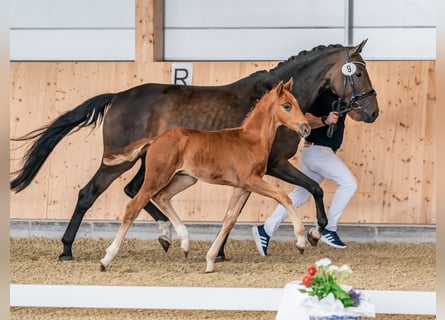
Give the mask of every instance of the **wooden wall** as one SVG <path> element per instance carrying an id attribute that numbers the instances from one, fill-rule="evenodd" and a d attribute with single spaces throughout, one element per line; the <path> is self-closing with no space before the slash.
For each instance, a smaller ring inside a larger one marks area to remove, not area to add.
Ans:
<path id="1" fill-rule="evenodd" d="M 435 106 L 435 61 L 368 61 L 368 69 L 378 96 L 381 112 L 377 121 L 372 124 L 358 123 L 348 120 L 345 142 L 339 154 L 351 168 L 359 182 L 358 190 L 343 216 L 340 222 L 347 223 L 434 224 L 436 220 L 435 205 L 435 148 L 432 116 Z M 153 2 L 148 0 L 138 0 L 136 4 L 136 62 L 11 62 L 11 85 L 10 126 L 11 136 L 19 136 L 48 123 L 64 112 L 73 108 L 89 97 L 102 93 L 120 91 L 144 82 L 169 83 L 171 76 L 171 63 L 155 62 L 159 56 L 159 44 L 163 39 L 156 36 L 156 27 L 153 23 Z M 99 166 L 102 151 L 101 127 L 93 130 L 84 129 L 65 138 L 51 155 L 31 185 L 19 194 L 11 193 L 11 219 L 70 219 L 79 189 L 87 183 Z M 184 221 L 220 221 L 223 216 L 232 188 L 199 183 L 174 199 L 174 205 Z M 215 85 L 229 83 L 261 69 L 268 69 L 276 65 L 277 61 L 265 62 L 194 62 L 194 84 Z M 86 216 L 87 220 L 117 220 L 122 214 L 128 199 L 123 192 L 123 188 L 135 172 L 135 168 L 115 181 L 112 185 L 97 201 Z M 248 222 L 262 221 L 270 215 L 276 205 L 274 201 L 253 194 L 238 221 Z M 11 143 L 11 172 L 20 165 L 20 158 L 25 150 L 20 143 Z M 312 200 L 299 210 L 305 221 L 314 221 L 314 205 Z M 325 203 L 329 205 L 335 187 L 328 182 L 323 182 L 322 186 L 325 191 Z M 293 187 L 268 176 L 266 179 L 288 191 Z M 298 165 L 298 151 L 293 163 Z M 140 219 L 149 219 L 147 215 L 141 214 Z"/>

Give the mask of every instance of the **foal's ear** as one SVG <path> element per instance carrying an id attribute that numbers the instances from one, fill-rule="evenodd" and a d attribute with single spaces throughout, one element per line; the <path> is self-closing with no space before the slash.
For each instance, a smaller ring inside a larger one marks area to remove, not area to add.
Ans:
<path id="1" fill-rule="evenodd" d="M 283 88 L 284 86 L 283 81 L 280 81 L 276 88 L 277 94 L 279 96 L 281 96 L 283 93 Z"/>
<path id="2" fill-rule="evenodd" d="M 293 79 L 292 77 L 284 84 L 284 88 L 289 91 L 291 91 L 293 86 Z"/>
<path id="3" fill-rule="evenodd" d="M 361 53 L 362 50 L 366 43 L 368 39 L 363 40 L 359 45 L 358 45 L 352 48 L 351 52 L 351 56 L 357 55 L 357 54 Z"/>

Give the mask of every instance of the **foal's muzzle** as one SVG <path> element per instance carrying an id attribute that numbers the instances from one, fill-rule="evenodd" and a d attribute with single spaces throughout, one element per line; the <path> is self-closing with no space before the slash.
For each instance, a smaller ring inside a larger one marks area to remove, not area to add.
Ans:
<path id="1" fill-rule="evenodd" d="M 297 128 L 297 130 L 296 130 L 299 135 L 304 138 L 308 136 L 309 135 L 311 131 L 311 127 L 306 123 L 302 123 L 304 124 L 300 124 Z"/>

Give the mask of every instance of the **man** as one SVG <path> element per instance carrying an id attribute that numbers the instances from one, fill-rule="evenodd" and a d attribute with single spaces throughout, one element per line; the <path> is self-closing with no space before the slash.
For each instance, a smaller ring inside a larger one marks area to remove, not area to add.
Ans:
<path id="1" fill-rule="evenodd" d="M 335 107 L 340 99 L 329 90 L 325 90 L 315 101 L 305 115 L 312 129 L 311 133 L 305 140 L 301 153 L 301 171 L 311 178 L 319 183 L 325 178 L 338 185 L 327 214 L 328 222 L 320 240 L 335 248 L 347 248 L 337 233 L 337 224 L 340 217 L 357 188 L 356 179 L 347 166 L 336 154 L 342 143 L 345 126 L 345 114 L 339 115 Z M 265 221 L 264 225 L 253 226 L 254 239 L 258 250 L 262 256 L 266 256 L 270 239 L 283 221 L 289 216 L 283 206 L 278 205 L 272 215 Z M 311 193 L 297 185 L 289 195 L 295 208 L 299 207 L 309 199 Z M 327 135 L 331 124 L 335 126 L 331 137 Z M 356 115 L 355 111 L 351 111 L 347 114 L 354 119 Z"/>

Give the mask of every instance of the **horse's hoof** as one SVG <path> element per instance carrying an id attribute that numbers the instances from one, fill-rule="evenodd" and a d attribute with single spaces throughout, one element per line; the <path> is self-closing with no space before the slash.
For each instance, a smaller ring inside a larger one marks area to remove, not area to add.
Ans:
<path id="1" fill-rule="evenodd" d="M 299 253 L 302 254 L 304 253 L 305 248 L 304 247 L 300 247 L 297 245 L 296 247 Z"/>
<path id="2" fill-rule="evenodd" d="M 225 255 L 220 255 L 216 257 L 215 262 L 216 263 L 222 262 L 226 261 Z"/>
<path id="3" fill-rule="evenodd" d="M 100 271 L 102 272 L 106 271 L 106 266 L 104 266 L 101 262 L 100 267 Z"/>
<path id="4" fill-rule="evenodd" d="M 61 254 L 59 257 L 59 261 L 69 261 L 73 260 L 73 256 L 71 255 L 67 255 Z"/>
<path id="5" fill-rule="evenodd" d="M 181 249 L 181 254 L 186 258 L 188 255 L 188 251 Z"/>
<path id="6" fill-rule="evenodd" d="M 169 248 L 171 244 L 171 241 L 168 240 L 167 237 L 160 235 L 162 236 L 158 237 L 158 240 L 165 252 L 168 252 Z"/>
<path id="7" fill-rule="evenodd" d="M 307 237 L 308 242 L 313 246 L 317 246 L 319 239 L 313 237 L 311 232 L 308 232 Z"/>

